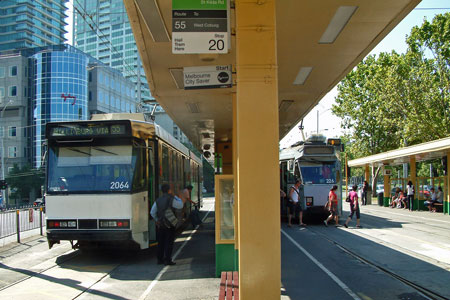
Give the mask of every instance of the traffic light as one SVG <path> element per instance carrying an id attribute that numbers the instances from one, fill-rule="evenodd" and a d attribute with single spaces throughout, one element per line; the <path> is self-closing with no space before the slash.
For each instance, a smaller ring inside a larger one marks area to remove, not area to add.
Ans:
<path id="1" fill-rule="evenodd" d="M 4 190 L 7 189 L 8 185 L 6 181 L 7 180 L 0 180 L 0 190 Z"/>

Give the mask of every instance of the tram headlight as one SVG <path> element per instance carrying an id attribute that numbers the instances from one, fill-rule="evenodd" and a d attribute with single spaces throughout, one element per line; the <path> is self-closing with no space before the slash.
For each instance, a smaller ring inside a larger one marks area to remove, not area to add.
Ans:
<path id="1" fill-rule="evenodd" d="M 130 224 L 129 220 L 100 220 L 99 222 L 100 228 L 106 229 L 126 229 L 130 228 Z"/>
<path id="2" fill-rule="evenodd" d="M 75 220 L 48 220 L 47 223 L 47 228 L 52 229 L 67 229 L 65 228 L 72 229 L 76 229 L 77 227 L 77 221 Z"/>

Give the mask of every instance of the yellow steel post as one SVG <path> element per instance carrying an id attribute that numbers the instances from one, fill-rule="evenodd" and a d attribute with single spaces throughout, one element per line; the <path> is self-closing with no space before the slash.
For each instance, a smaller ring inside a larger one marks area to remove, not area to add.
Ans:
<path id="1" fill-rule="evenodd" d="M 450 174 L 449 176 L 450 168 L 450 152 L 448 152 L 447 155 L 447 192 L 446 203 L 444 203 L 443 208 L 443 213 L 446 213 L 450 215 Z"/>
<path id="2" fill-rule="evenodd" d="M 384 196 L 383 203 L 385 207 L 389 206 L 390 198 L 390 179 L 389 175 L 384 175 Z M 383 166 L 383 174 L 385 174 L 385 170 L 386 166 Z"/>
<path id="3" fill-rule="evenodd" d="M 371 184 L 370 179 L 370 167 L 366 163 L 364 172 L 365 174 L 365 180 L 369 185 Z M 372 202 L 372 197 L 370 192 L 367 192 L 366 198 L 366 202 L 367 204 L 371 204 Z M 374 187 L 376 190 L 376 186 L 372 186 L 372 190 Z"/>
<path id="4" fill-rule="evenodd" d="M 370 169 L 369 165 L 365 165 L 365 182 L 366 180 L 369 184 L 370 180 Z"/>
<path id="5" fill-rule="evenodd" d="M 276 4 L 274 0 L 259 1 L 235 0 L 236 20 L 236 55 L 237 77 L 237 142 L 239 215 L 238 219 L 239 235 L 239 283 L 240 299 L 246 300 L 259 299 L 280 299 L 281 268 L 280 263 L 280 236 L 279 185 L 278 146 L 279 138 L 276 41 Z"/>
<path id="6" fill-rule="evenodd" d="M 413 185 L 416 192 L 417 190 L 416 195 L 418 195 L 419 188 L 418 188 L 416 180 L 417 180 L 416 167 L 416 160 L 415 156 L 410 156 L 410 175 L 409 177 Z M 418 208 L 418 202 L 417 200 L 417 204 L 415 199 L 413 199 L 413 204 L 414 202 L 413 208 L 415 207 L 417 210 Z"/>
<path id="7" fill-rule="evenodd" d="M 237 96 L 234 92 L 232 96 L 233 118 L 232 140 L 233 160 L 233 171 L 234 179 L 235 191 L 238 191 L 238 183 L 239 185 L 238 176 L 238 171 L 237 173 L 238 168 L 237 151 L 238 147 L 237 138 Z M 235 249 L 238 250 L 239 248 L 239 228 L 238 224 L 239 208 L 239 196 L 237 192 L 235 192 L 234 207 L 235 229 Z"/>

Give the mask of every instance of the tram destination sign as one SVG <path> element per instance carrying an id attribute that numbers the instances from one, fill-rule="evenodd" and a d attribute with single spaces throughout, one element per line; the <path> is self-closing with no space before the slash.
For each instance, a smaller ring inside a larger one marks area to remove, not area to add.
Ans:
<path id="1" fill-rule="evenodd" d="M 229 65 L 224 66 L 213 66 L 191 67 L 185 67 L 183 70 L 184 88 L 185 90 L 194 89 L 227 88 L 232 87 L 231 66 Z"/>
<path id="2" fill-rule="evenodd" d="M 51 128 L 50 133 L 50 137 L 72 137 L 95 136 L 100 136 L 121 135 L 126 133 L 126 126 L 122 125 L 94 124 L 68 124 L 66 125 L 61 125 Z"/>
<path id="3" fill-rule="evenodd" d="M 229 46 L 229 34 L 228 7 L 227 0 L 172 0 L 172 53 L 177 54 L 195 54 L 218 53 L 227 53 Z"/>

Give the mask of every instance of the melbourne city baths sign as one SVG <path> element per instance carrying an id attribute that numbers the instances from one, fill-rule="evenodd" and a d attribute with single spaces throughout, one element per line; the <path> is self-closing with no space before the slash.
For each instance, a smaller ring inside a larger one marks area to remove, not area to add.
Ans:
<path id="1" fill-rule="evenodd" d="M 212 66 L 190 67 L 184 67 L 183 72 L 184 88 L 185 90 L 194 89 L 227 88 L 232 87 L 231 66 L 229 65 L 224 66 Z"/>

